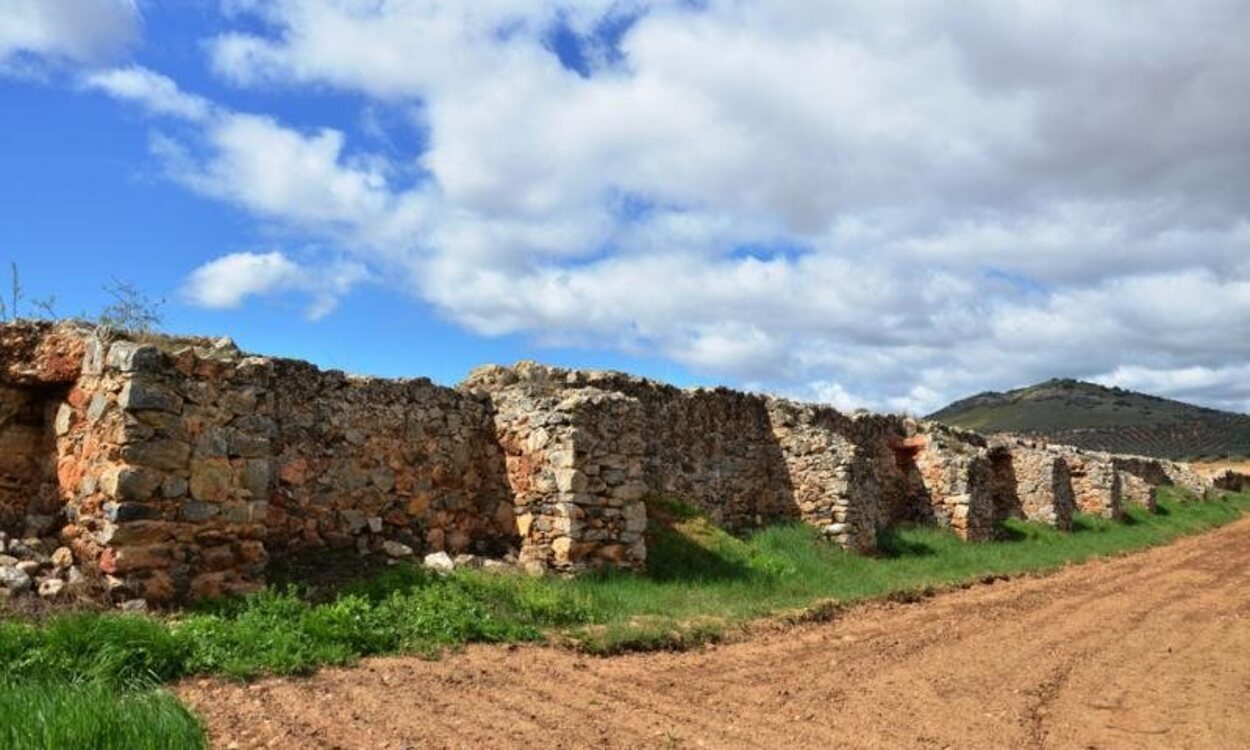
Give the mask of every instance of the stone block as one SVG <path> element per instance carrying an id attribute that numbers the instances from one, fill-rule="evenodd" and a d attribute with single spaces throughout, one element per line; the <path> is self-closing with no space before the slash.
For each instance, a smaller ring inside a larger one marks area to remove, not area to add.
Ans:
<path id="1" fill-rule="evenodd" d="M 105 550 L 100 559 L 99 566 L 102 572 L 112 575 L 119 575 L 139 570 L 160 569 L 167 568 L 173 564 L 172 552 L 169 545 L 165 544 L 142 546 L 111 547 Z"/>
<path id="2" fill-rule="evenodd" d="M 270 454 L 270 441 L 262 437 L 253 436 L 237 430 L 228 430 L 228 454 L 235 457 L 253 458 L 266 457 Z"/>
<path id="3" fill-rule="evenodd" d="M 107 367 L 123 373 L 142 372 L 158 372 L 164 367 L 164 355 L 157 347 L 129 341 L 116 341 L 109 348 L 106 360 Z"/>
<path id="4" fill-rule="evenodd" d="M 179 507 L 179 519 L 186 522 L 193 523 L 199 523 L 210 519 L 217 516 L 220 512 L 220 508 L 219 504 L 212 502 L 205 502 L 194 500 L 183 502 Z"/>
<path id="5" fill-rule="evenodd" d="M 171 471 L 186 468 L 192 450 L 188 444 L 168 439 L 155 439 L 144 442 L 124 445 L 120 451 L 123 459 L 129 463 L 160 470 Z"/>
<path id="6" fill-rule="evenodd" d="M 118 398 L 118 403 L 121 408 L 128 411 L 154 410 L 175 413 L 181 412 L 183 404 L 183 398 L 162 384 L 138 379 L 133 379 L 126 382 Z"/>
<path id="7" fill-rule="evenodd" d="M 251 494 L 254 499 L 264 499 L 268 496 L 271 480 L 272 471 L 270 461 L 263 459 L 248 459 L 244 467 L 241 478 L 242 488 Z"/>
<path id="8" fill-rule="evenodd" d="M 104 474 L 101 488 L 108 496 L 118 500 L 145 502 L 150 500 L 155 494 L 162 481 L 160 474 L 150 470 L 138 467 L 113 467 Z"/>
<path id="9" fill-rule="evenodd" d="M 222 502 L 231 497 L 234 484 L 234 470 L 225 458 L 209 458 L 192 460 L 189 487 L 191 496 L 196 500 L 207 502 Z"/>
<path id="10" fill-rule="evenodd" d="M 161 512 L 159 508 L 154 506 L 136 502 L 107 502 L 103 507 L 106 519 L 115 523 L 127 523 L 132 521 L 149 520 L 155 520 L 161 518 Z"/>

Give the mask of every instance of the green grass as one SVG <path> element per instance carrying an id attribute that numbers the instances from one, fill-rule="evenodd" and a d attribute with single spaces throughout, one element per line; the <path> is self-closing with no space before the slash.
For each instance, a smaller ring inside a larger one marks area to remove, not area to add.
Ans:
<path id="1" fill-rule="evenodd" d="M 0 725 L 13 734 L 2 747 L 31 748 L 62 746 L 109 748 L 147 747 L 123 734 L 132 730 L 173 738 L 162 747 L 198 747 L 199 731 L 167 696 L 151 686 L 193 674 L 216 674 L 243 679 L 262 674 L 306 673 L 324 665 L 346 664 L 366 655 L 402 652 L 431 656 L 468 642 L 523 642 L 551 638 L 592 653 L 685 648 L 717 640 L 762 616 L 821 618 L 850 602 L 884 595 L 912 599 L 934 589 L 1000 575 L 1045 570 L 1094 557 L 1147 547 L 1231 522 L 1250 509 L 1250 494 L 1230 495 L 1208 502 L 1187 502 L 1165 491 L 1156 514 L 1133 508 L 1121 523 L 1081 516 L 1071 534 L 1015 520 L 1004 525 L 1005 541 L 969 545 L 936 528 L 905 528 L 882 533 L 877 558 L 846 553 L 822 540 L 816 530 L 800 525 L 774 526 L 741 538 L 725 533 L 702 516 L 677 503 L 653 503 L 648 543 L 649 567 L 647 574 L 608 573 L 569 579 L 544 579 L 466 571 L 444 578 L 402 565 L 316 604 L 293 587 L 269 590 L 243 600 L 220 602 L 168 618 L 108 613 L 64 614 L 40 622 L 0 619 L 0 675 L 7 676 Z"/>
<path id="2" fill-rule="evenodd" d="M 1072 533 L 1014 520 L 1004 524 L 1004 541 L 968 544 L 938 529 L 916 527 L 891 530 L 880 535 L 878 557 L 866 557 L 842 551 L 823 542 L 815 529 L 801 525 L 773 526 L 741 539 L 726 534 L 698 516 L 676 518 L 670 527 L 652 530 L 650 572 L 646 577 L 615 574 L 581 579 L 568 583 L 589 601 L 600 621 L 574 634 L 584 649 L 605 653 L 660 647 L 679 647 L 715 639 L 717 634 L 770 614 L 807 609 L 831 600 L 842 604 L 891 594 L 909 597 L 934 589 L 996 576 L 1048 570 L 1072 562 L 1152 546 L 1230 522 L 1250 508 L 1250 495 L 1231 495 L 1209 502 L 1186 502 L 1164 488 L 1158 514 L 1132 507 L 1122 522 L 1078 515 Z"/>
<path id="3" fill-rule="evenodd" d="M 9 750 L 63 750 L 69 748 L 96 750 L 188 750 L 207 747 L 201 724 L 171 694 L 161 688 L 119 692 L 102 683 L 52 683 L 33 681 L 14 681 L 10 677 L 0 680 L 0 746 Z"/>

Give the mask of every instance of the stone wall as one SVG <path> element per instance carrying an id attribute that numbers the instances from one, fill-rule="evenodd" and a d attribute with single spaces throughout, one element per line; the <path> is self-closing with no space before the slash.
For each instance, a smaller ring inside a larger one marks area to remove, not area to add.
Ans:
<path id="1" fill-rule="evenodd" d="M 269 376 L 273 385 L 274 409 L 272 424 L 265 417 L 256 422 L 270 437 L 272 488 L 268 520 L 274 547 L 355 546 L 363 552 L 379 552 L 387 539 L 421 550 L 500 555 L 517 544 L 516 515 L 490 405 L 482 399 L 424 380 L 391 380 L 350 377 L 338 372 L 323 372 L 303 362 L 274 360 Z M 263 465 L 257 483 L 263 484 Z"/>
<path id="2" fill-rule="evenodd" d="M 1152 510 L 1157 507 L 1157 486 L 1174 486 L 1195 497 L 1202 497 L 1212 488 L 1212 482 L 1186 465 L 1168 460 L 1139 456 L 1115 455 L 1110 460 L 1122 477 L 1124 499 Z"/>
<path id="3" fill-rule="evenodd" d="M 845 416 L 832 408 L 722 389 L 682 389 L 618 373 L 566 370 L 526 362 L 510 368 L 491 366 L 474 371 L 463 387 L 503 405 L 516 402 L 515 393 L 524 393 L 529 402 L 515 411 L 522 415 L 550 411 L 549 404 L 585 389 L 618 394 L 637 404 L 636 421 L 612 427 L 619 432 L 637 430 L 643 447 L 641 482 L 646 495 L 679 499 L 700 509 L 724 527 L 742 529 L 785 520 L 799 520 L 818 527 L 839 544 L 861 552 L 873 551 L 878 528 L 904 522 L 937 523 L 968 539 L 987 539 L 994 533 L 989 466 L 984 440 L 974 434 L 882 415 Z"/>
<path id="4" fill-rule="evenodd" d="M 325 548 L 354 548 L 363 553 L 413 554 L 416 550 L 502 554 L 518 543 L 515 514 L 489 405 L 481 400 L 425 380 L 395 381 L 351 377 L 297 362 L 242 356 L 232 346 L 161 348 L 120 342 L 112 345 L 101 377 L 111 385 L 123 429 L 118 433 L 116 481 L 107 483 L 100 569 L 149 601 L 244 592 L 259 584 L 269 556 Z"/>
<path id="5" fill-rule="evenodd" d="M 707 513 L 718 522 L 735 529 L 783 518 L 798 518 L 785 462 L 773 433 L 767 397 L 726 390 L 683 389 L 614 372 L 564 370 L 526 362 L 511 368 L 483 367 L 471 374 L 463 387 L 491 398 L 499 391 L 521 387 L 553 395 L 588 388 L 619 394 L 635 400 L 639 406 L 638 436 L 643 440 L 642 480 L 652 494 L 682 499 Z"/>
<path id="6" fill-rule="evenodd" d="M 1009 436 L 1005 436 L 991 441 L 995 478 L 995 515 L 998 520 L 1013 517 L 1046 524 L 1062 529 L 1070 529 L 1076 502 L 1072 479 L 1067 461 L 1052 448 L 1036 441 Z"/>
<path id="7" fill-rule="evenodd" d="M 104 345 L 87 331 L 33 327 L 26 338 L 34 340 L 54 334 L 79 337 L 78 370 L 59 372 L 64 397 L 35 408 L 28 388 L 49 386 L 25 374 L 0 390 L 29 422 L 38 414 L 54 415 L 11 433 L 28 451 L 21 456 L 26 484 L 0 498 L 31 518 L 33 467 L 55 466 L 54 490 L 62 535 L 116 597 L 140 597 L 155 602 L 245 592 L 259 585 L 270 557 L 326 548 L 354 548 L 363 553 L 413 554 L 417 550 L 504 555 L 519 545 L 516 516 L 490 402 L 425 380 L 397 381 L 355 378 L 296 362 L 244 356 L 226 341 L 160 339 L 145 345 L 123 340 Z"/>
<path id="8" fill-rule="evenodd" d="M 1124 500 L 1152 505 L 1155 485 L 1174 484 L 1202 492 L 1206 482 L 1182 464 L 1091 453 L 1008 438 L 995 439 L 893 416 L 843 414 L 829 407 L 721 389 L 682 389 L 617 373 L 563 370 L 529 363 L 481 368 L 454 390 L 423 380 L 361 379 L 300 362 L 244 355 L 227 340 L 156 338 L 145 342 L 102 340 L 91 329 L 70 325 L 22 324 L 0 327 L 0 542 L 27 555 L 28 585 L 57 594 L 70 581 L 82 592 L 80 566 L 103 597 L 164 602 L 251 591 L 263 583 L 270 562 L 336 549 L 392 558 L 442 552 L 514 559 L 532 571 L 571 571 L 601 567 L 642 568 L 646 560 L 647 498 L 684 500 L 735 531 L 784 520 L 808 523 L 845 548 L 872 553 L 880 530 L 899 523 L 936 523 L 969 540 L 990 539 L 1003 518 L 1019 517 L 1069 528 L 1074 507 L 1114 518 Z"/>
<path id="9" fill-rule="evenodd" d="M 1231 469 L 1229 469 L 1213 478 L 1212 483 L 1212 488 L 1215 489 L 1236 492 L 1241 492 L 1250 490 L 1250 476 Z"/>
<path id="10" fill-rule="evenodd" d="M 864 419 L 849 419 L 832 409 L 773 399 L 767 405 L 774 447 L 766 442 L 763 450 L 770 455 L 775 450 L 781 454 L 785 473 L 780 512 L 774 511 L 777 517 L 795 517 L 822 530 L 826 536 L 845 548 L 864 553 L 876 551 L 876 532 L 881 524 L 878 489 L 879 485 L 872 451 L 865 450 L 864 436 L 877 426 Z"/>
<path id="11" fill-rule="evenodd" d="M 1086 452 L 1079 449 L 1065 447 L 1060 451 L 1069 468 L 1078 510 L 1105 518 L 1117 519 L 1121 517 L 1123 505 L 1121 475 L 1112 462 L 1109 454 Z"/>
<path id="12" fill-rule="evenodd" d="M 58 514 L 61 501 L 56 475 L 54 422 L 62 397 L 37 389 L 0 385 L 0 530 L 15 535 L 25 531 L 27 526 L 38 527 L 47 525 L 41 520 Z"/>
<path id="13" fill-rule="evenodd" d="M 1159 485 L 1153 484 L 1138 476 L 1130 473 L 1120 472 L 1122 498 L 1124 502 L 1139 506 L 1153 512 L 1157 509 L 1157 489 Z"/>
<path id="14" fill-rule="evenodd" d="M 43 534 L 63 511 L 64 499 L 57 477 L 57 455 L 56 432 L 66 430 L 64 405 L 70 386 L 78 379 L 84 354 L 85 339 L 79 332 L 46 324 L 0 325 L 0 531 L 13 536 Z"/>
<path id="15" fill-rule="evenodd" d="M 915 465 L 923 486 L 921 497 L 928 503 L 920 506 L 921 512 L 928 515 L 937 525 L 949 528 L 962 539 L 973 541 L 992 539 L 995 532 L 995 472 L 986 443 L 980 436 L 933 423 L 910 424 L 912 434 L 904 444 L 916 447 Z"/>
<path id="16" fill-rule="evenodd" d="M 502 373 L 489 392 L 496 430 L 503 453 L 521 543 L 520 562 L 530 570 L 571 570 L 608 565 L 637 568 L 645 562 L 646 509 L 642 501 L 645 492 L 639 403 L 627 397 L 589 387 L 562 390 L 551 387 L 542 377 L 519 380 Z"/>

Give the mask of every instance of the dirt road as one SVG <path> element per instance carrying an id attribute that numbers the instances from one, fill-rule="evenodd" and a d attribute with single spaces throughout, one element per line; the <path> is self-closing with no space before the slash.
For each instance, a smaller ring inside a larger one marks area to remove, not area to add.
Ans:
<path id="1" fill-rule="evenodd" d="M 1048 577 L 1019 579 L 947 593 L 918 604 L 876 604 L 854 609 L 834 622 L 800 627 L 694 653 L 596 659 L 548 648 L 477 647 L 435 663 L 408 658 L 374 659 L 355 669 L 329 670 L 309 679 L 273 679 L 247 687 L 195 680 L 179 692 L 206 718 L 216 746 L 302 748 L 829 748 L 1246 748 L 1250 740 L 1250 518 L 1215 532 L 1140 554 L 1073 567 Z"/>

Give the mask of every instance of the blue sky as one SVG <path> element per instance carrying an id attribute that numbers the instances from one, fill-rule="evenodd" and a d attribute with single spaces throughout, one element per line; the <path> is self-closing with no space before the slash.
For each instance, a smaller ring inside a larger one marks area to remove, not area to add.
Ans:
<path id="1" fill-rule="evenodd" d="M 681 384 L 730 384 L 855 407 L 924 412 L 976 390 L 1010 388 L 1054 376 L 1080 377 L 1238 410 L 1250 403 L 1250 196 L 1250 78 L 1250 21 L 1233 0 L 1096 6 L 1075 2 L 896 3 L 715 0 L 483 0 L 473 3 L 432 0 L 9 0 L 0 25 L 0 259 L 18 262 L 31 297 L 55 293 L 65 315 L 100 309 L 109 277 L 126 278 L 164 300 L 168 330 L 231 335 L 250 351 L 295 356 L 355 372 L 457 381 L 476 364 L 531 358 L 570 366 L 620 368 Z"/>
<path id="2" fill-rule="evenodd" d="M 538 346 L 526 335 L 477 336 L 465 331 L 406 291 L 379 281 L 345 295 L 332 315 L 311 322 L 296 295 L 276 295 L 233 310 L 207 309 L 189 303 L 180 291 L 188 272 L 227 253 L 280 246 L 269 227 L 240 210 L 172 186 L 150 154 L 150 131 L 144 115 L 99 93 L 81 92 L 64 66 L 49 66 L 32 79 L 26 75 L 0 76 L 0 110 L 5 113 L 0 153 L 5 179 L 0 180 L 0 261 L 11 261 L 17 263 L 29 299 L 57 296 L 57 312 L 66 315 L 94 314 L 110 301 L 104 285 L 115 277 L 134 283 L 164 303 L 164 329 L 232 337 L 248 350 L 308 359 L 326 367 L 387 376 L 423 376 L 454 384 L 478 364 L 534 358 L 567 366 L 625 369 L 685 385 L 709 382 L 668 361 L 600 348 Z M 142 6 L 143 42 L 127 53 L 124 60 L 164 73 L 188 88 L 243 110 L 269 113 L 296 127 L 343 129 L 359 142 L 375 145 L 384 138 L 399 153 L 419 151 L 424 134 L 395 107 L 370 103 L 365 97 L 335 92 L 252 91 L 225 85 L 207 70 L 200 43 L 220 25 L 206 3 L 179 0 Z M 576 65 L 585 63 L 566 37 L 551 40 Z"/>

